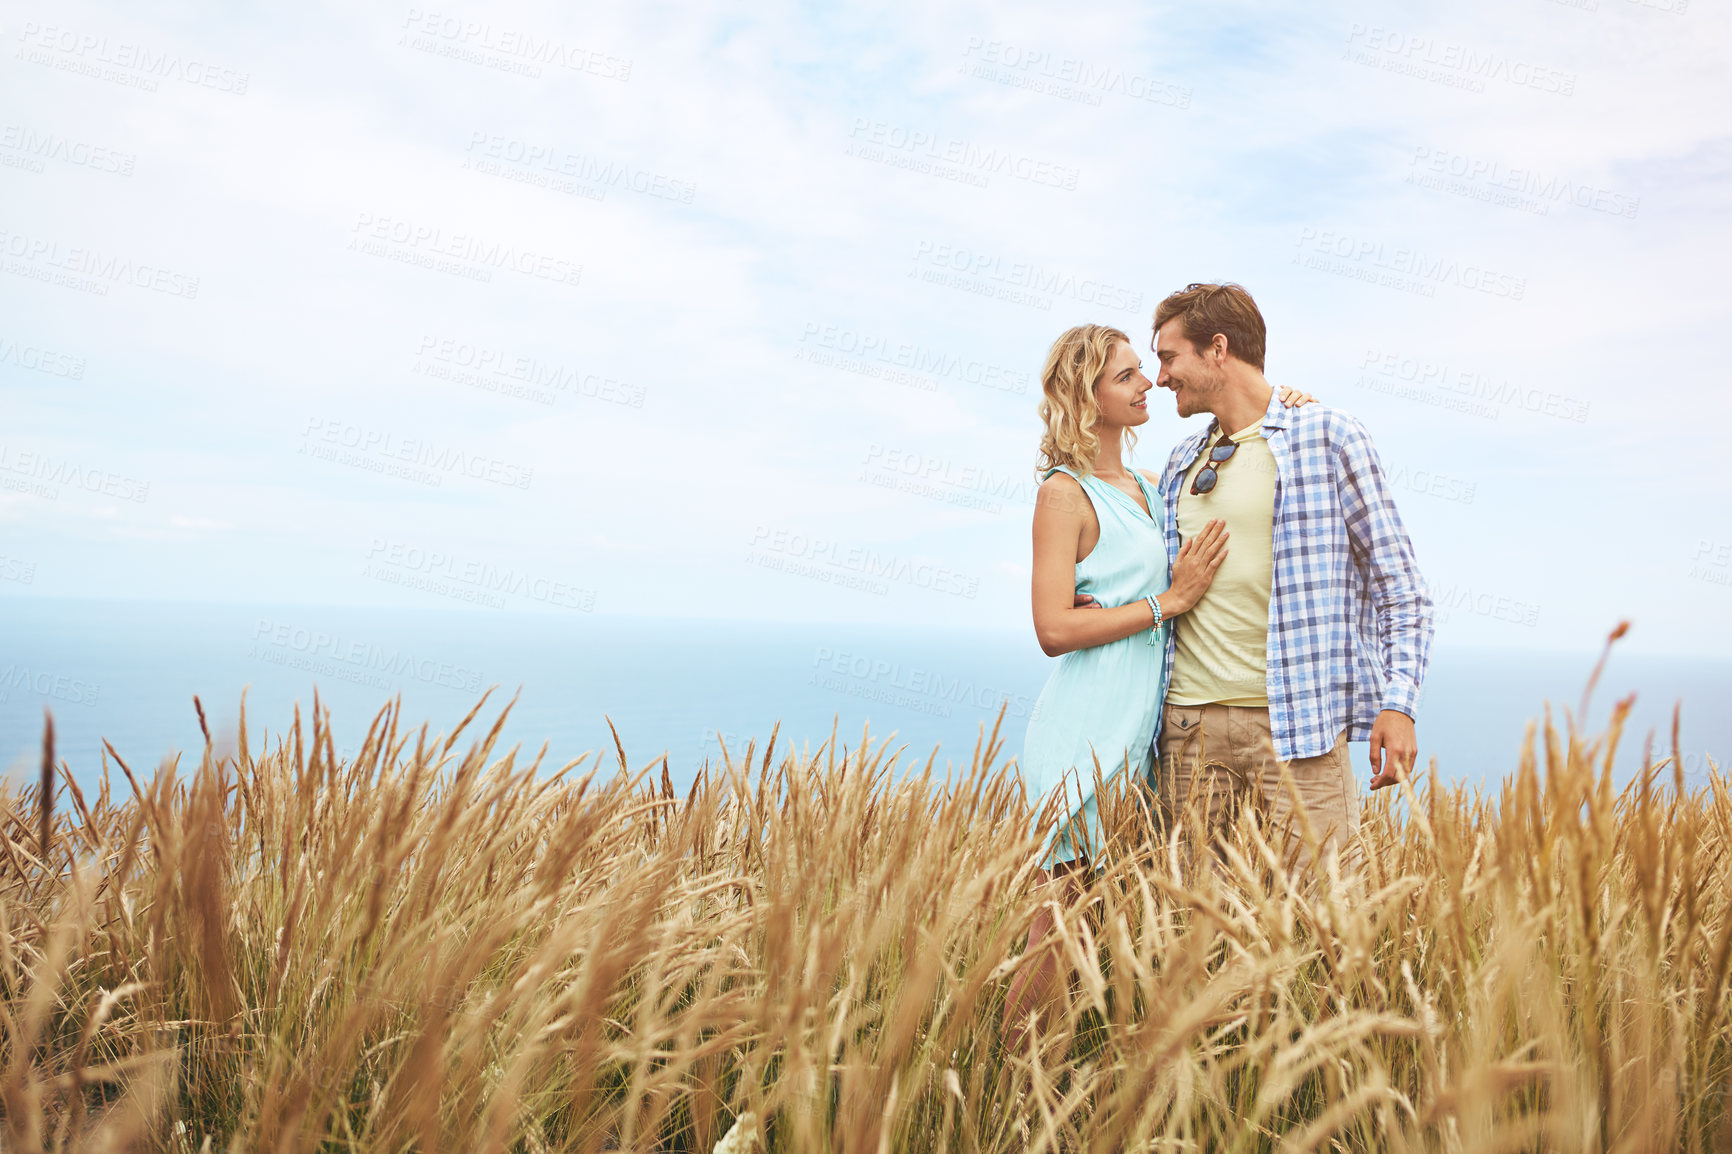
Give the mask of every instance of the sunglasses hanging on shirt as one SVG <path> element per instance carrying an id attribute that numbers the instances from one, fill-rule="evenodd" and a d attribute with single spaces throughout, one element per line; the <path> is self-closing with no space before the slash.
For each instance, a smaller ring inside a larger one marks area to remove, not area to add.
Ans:
<path id="1" fill-rule="evenodd" d="M 1233 441 L 1230 434 L 1223 432 L 1221 438 L 1209 452 L 1208 461 L 1193 479 L 1189 491 L 1191 495 L 1208 495 L 1217 484 L 1219 469 L 1237 450 L 1237 443 Z"/>

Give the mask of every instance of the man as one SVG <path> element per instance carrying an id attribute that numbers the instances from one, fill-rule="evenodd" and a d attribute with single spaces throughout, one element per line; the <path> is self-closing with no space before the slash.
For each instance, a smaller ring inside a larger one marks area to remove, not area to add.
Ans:
<path id="1" fill-rule="evenodd" d="M 1217 831 L 1247 797 L 1257 797 L 1277 823 L 1293 814 L 1285 769 L 1315 834 L 1331 852 L 1359 825 L 1359 792 L 1348 758 L 1347 741 L 1369 739 L 1373 791 L 1405 779 L 1418 754 L 1413 720 L 1432 640 L 1431 604 L 1370 438 L 1355 418 L 1323 404 L 1284 408 L 1263 374 L 1266 326 L 1250 294 L 1235 284 L 1193 284 L 1163 300 L 1155 312 L 1153 349 L 1161 365 L 1156 384 L 1172 390 L 1180 417 L 1212 413 L 1211 425 L 1177 445 L 1162 476 L 1168 555 L 1215 517 L 1226 520 L 1230 550 L 1210 589 L 1170 633 L 1165 717 L 1157 740 L 1163 806 L 1176 815 L 1192 804 Z"/>

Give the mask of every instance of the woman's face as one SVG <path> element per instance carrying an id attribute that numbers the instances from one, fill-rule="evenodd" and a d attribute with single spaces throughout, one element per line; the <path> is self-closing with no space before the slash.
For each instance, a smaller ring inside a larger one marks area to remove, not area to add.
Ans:
<path id="1" fill-rule="evenodd" d="M 1100 424 L 1124 427 L 1138 426 L 1148 421 L 1147 395 L 1153 384 L 1143 373 L 1140 359 L 1132 345 L 1126 341 L 1118 341 L 1095 388 L 1096 403 L 1100 411 Z"/>

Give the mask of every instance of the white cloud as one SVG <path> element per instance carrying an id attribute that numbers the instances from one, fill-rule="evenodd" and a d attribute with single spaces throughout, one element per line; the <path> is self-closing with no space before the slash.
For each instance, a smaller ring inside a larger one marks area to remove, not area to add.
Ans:
<path id="1" fill-rule="evenodd" d="M 1026 615 L 1026 505 L 970 509 L 963 490 L 922 494 L 861 481 L 874 446 L 1009 478 L 1033 467 L 1036 395 L 972 382 L 963 369 L 891 374 L 949 364 L 1032 375 L 1059 329 L 1104 318 L 1140 336 L 1156 298 L 1187 280 L 1227 276 L 1253 286 L 1271 321 L 1271 372 L 1363 417 L 1387 459 L 1474 484 L 1472 503 L 1402 498 L 1421 556 L 1440 578 L 1538 600 L 1532 629 L 1467 614 L 1452 636 L 1515 645 L 1576 644 L 1634 613 L 1638 642 L 1717 654 L 1732 637 L 1725 585 L 1690 576 L 1699 541 L 1732 539 L 1727 469 L 1714 437 L 1729 404 L 1718 380 L 1728 293 L 1707 254 L 1727 248 L 1726 30 L 1707 10 L 1599 0 L 1596 8 L 1526 0 L 1437 11 L 1336 3 L 1319 8 L 973 5 L 846 9 L 637 6 L 579 15 L 554 4 L 451 8 L 474 32 L 427 32 L 404 5 L 363 14 L 338 4 L 254 24 L 85 4 L 28 10 L 6 26 L 7 48 L 33 51 L 0 76 L 12 129 L 127 150 L 137 161 L 126 177 L 64 162 L 0 169 L 5 232 L 200 277 L 195 299 L 110 280 L 106 295 L 0 274 L 4 442 L 151 482 L 148 504 L 2 495 L 9 527 L 89 594 L 424 602 L 357 574 L 370 543 L 385 537 L 575 576 L 608 612 L 1014 625 Z M 981 575 L 973 599 L 899 588 L 879 597 L 746 564 L 758 525 L 787 526 Z M 1141 296 L 1121 311 L 1058 293 L 1029 306 L 993 298 L 991 268 L 962 288 L 929 284 L 914 256 L 942 244 L 1009 266 L 1024 261 Z M 162 74 L 155 92 L 67 71 L 50 24 L 107 40 L 95 57 L 140 45 L 248 73 L 244 96 Z M 1508 275 L 1521 300 L 1423 277 L 1407 292 L 1365 283 L 1413 254 Z M 527 489 L 444 471 L 435 486 L 388 473 L 451 450 L 534 475 Z M 385 435 L 391 447 L 337 462 L 303 454 L 309 419 Z M 4 341 L 60 349 L 86 363 L 77 380 L 11 364 Z M 107 511 L 124 531 L 118 564 L 82 565 L 86 521 Z M 594 66 L 512 74 L 525 31 Z M 1005 155 L 1076 172 L 1071 192 L 993 167 Z M 346 248 L 388 218 L 424 235 L 367 252 Z M 1155 466 L 1184 426 L 1160 413 L 1138 459 Z M 429 340 L 493 351 L 480 368 L 426 355 Z M 1448 368 L 1405 397 L 1399 366 L 1411 360 Z M 874 342 L 866 352 L 823 343 L 825 325 Z M 1045 95 L 1030 83 L 1075 86 L 1083 64 L 1102 87 Z M 559 261 L 583 265 L 576 287 L 546 278 Z M 529 272 L 487 262 L 496 245 L 513 251 Z"/>

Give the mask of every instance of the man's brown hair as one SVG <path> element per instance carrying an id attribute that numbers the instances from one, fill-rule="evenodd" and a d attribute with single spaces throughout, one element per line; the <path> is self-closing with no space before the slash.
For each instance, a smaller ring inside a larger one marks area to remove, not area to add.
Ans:
<path id="1" fill-rule="evenodd" d="M 1261 372 L 1264 367 L 1266 331 L 1264 320 L 1251 295 L 1239 284 L 1192 283 L 1183 290 L 1172 293 L 1159 304 L 1154 315 L 1154 328 L 1156 332 L 1169 320 L 1180 317 L 1182 334 L 1200 350 L 1208 347 L 1216 334 L 1225 335 L 1231 354 Z"/>

